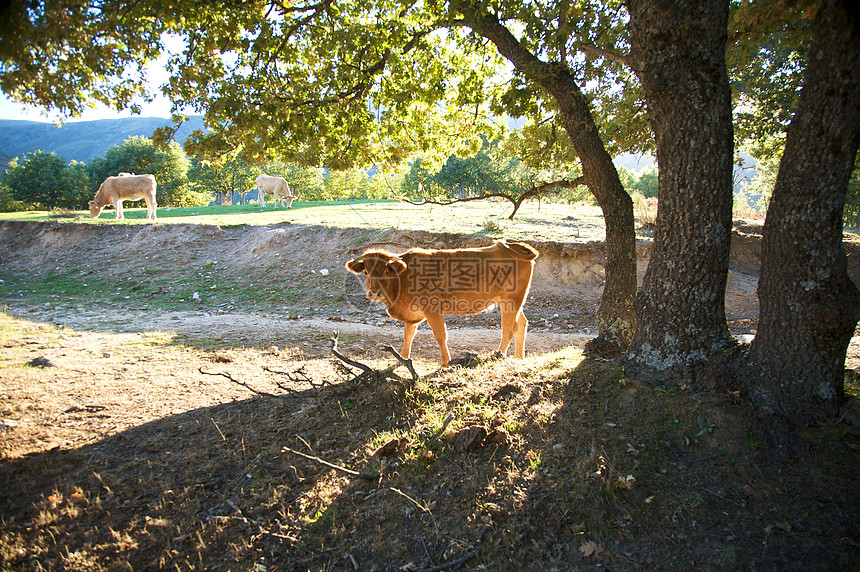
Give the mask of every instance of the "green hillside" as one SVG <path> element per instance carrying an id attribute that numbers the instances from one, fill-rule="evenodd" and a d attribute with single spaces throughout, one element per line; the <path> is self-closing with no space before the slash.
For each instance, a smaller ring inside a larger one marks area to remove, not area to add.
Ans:
<path id="1" fill-rule="evenodd" d="M 130 118 L 75 122 L 60 125 L 44 122 L 13 120 L 0 120 L 0 155 L 4 168 L 8 161 L 8 157 L 20 157 L 24 154 L 38 150 L 55 153 L 67 161 L 75 160 L 86 163 L 93 158 L 103 156 L 110 147 L 121 144 L 130 137 L 137 136 L 150 137 L 156 128 L 170 124 L 170 119 L 150 117 L 135 117 Z M 203 129 L 202 116 L 193 116 L 177 130 L 176 140 L 181 143 L 196 129 Z"/>

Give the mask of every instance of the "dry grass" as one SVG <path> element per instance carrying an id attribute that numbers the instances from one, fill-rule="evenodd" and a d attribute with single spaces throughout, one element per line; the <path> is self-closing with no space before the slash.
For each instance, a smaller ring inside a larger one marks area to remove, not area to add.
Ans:
<path id="1" fill-rule="evenodd" d="M 634 215 L 639 224 L 640 231 L 646 234 L 652 232 L 656 224 L 658 201 L 657 197 L 647 197 L 637 192 L 632 195 L 634 207 Z"/>
<path id="2" fill-rule="evenodd" d="M 761 420 L 727 393 L 655 388 L 627 377 L 613 364 L 585 359 L 573 348 L 519 360 L 478 359 L 474 367 L 438 371 L 431 362 L 417 362 L 422 377 L 414 386 L 349 384 L 328 357 L 311 357 L 297 347 L 275 353 L 257 346 L 209 350 L 163 333 L 110 334 L 47 327 L 9 316 L 2 317 L 2 418 L 20 421 L 5 429 L 0 467 L 0 561 L 4 569 L 113 570 L 122 567 L 191 570 L 374 570 L 423 569 L 463 560 L 468 569 L 570 570 L 599 565 L 615 569 L 850 569 L 858 566 L 858 438 L 837 425 L 800 433 L 810 448 L 789 464 L 769 459 Z M 293 383 L 289 395 L 276 386 L 286 380 L 270 370 L 291 372 L 300 367 L 323 388 Z M 341 348 L 377 368 L 389 364 L 383 352 L 353 344 Z M 40 354 L 49 354 L 57 368 L 33 368 L 23 364 Z M 366 476 L 351 475 L 290 451 L 298 451 Z M 198 372 L 225 372 L 248 387 Z M 255 395 L 249 388 L 284 395 L 278 398 Z M 374 453 L 394 441 L 386 455 Z"/>

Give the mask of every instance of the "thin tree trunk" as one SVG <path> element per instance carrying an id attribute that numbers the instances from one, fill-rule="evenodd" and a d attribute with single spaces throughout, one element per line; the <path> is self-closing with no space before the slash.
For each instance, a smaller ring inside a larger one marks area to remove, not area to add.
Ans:
<path id="1" fill-rule="evenodd" d="M 843 245 L 842 215 L 850 176 L 860 141 L 860 39 L 857 21 L 843 0 L 825 0 L 813 22 L 813 39 L 797 111 L 788 129 L 785 147 L 764 228 L 759 292 L 761 313 L 757 333 L 749 351 L 750 375 L 743 381 L 748 394 L 759 404 L 803 424 L 834 417 L 843 391 L 845 353 L 860 316 L 860 293 L 847 274 L 847 263 Z"/>
<path id="2" fill-rule="evenodd" d="M 631 51 L 629 59 L 642 84 L 648 106 L 649 120 L 655 135 L 657 149 L 659 201 L 652 256 L 636 303 L 637 327 L 628 355 L 632 369 L 639 375 L 689 376 L 690 367 L 705 362 L 731 344 L 724 308 L 732 223 L 732 165 L 733 143 L 731 97 L 724 57 L 727 31 L 728 1 L 704 0 L 671 3 L 629 0 Z"/>
<path id="3" fill-rule="evenodd" d="M 602 209 L 606 226 L 606 256 L 604 289 L 597 315 L 599 331 L 597 338 L 588 343 L 587 350 L 604 354 L 613 354 L 625 351 L 633 335 L 636 317 L 633 305 L 637 284 L 634 214 L 632 200 L 621 183 L 611 157 L 605 147 L 593 118 L 588 102 L 567 67 L 563 65 L 543 62 L 522 46 L 510 32 L 495 16 L 466 3 L 456 6 L 466 17 L 467 25 L 474 31 L 494 43 L 500 53 L 505 57 L 528 79 L 543 88 L 557 103 L 567 132 L 575 151 L 582 161 L 583 179 Z"/>

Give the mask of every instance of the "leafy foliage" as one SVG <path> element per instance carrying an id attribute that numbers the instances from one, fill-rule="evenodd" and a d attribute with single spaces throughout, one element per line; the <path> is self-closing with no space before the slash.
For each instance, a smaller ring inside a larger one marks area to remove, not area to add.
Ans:
<path id="1" fill-rule="evenodd" d="M 531 187 L 538 176 L 538 171 L 527 168 L 520 160 L 501 152 L 499 141 L 489 141 L 484 137 L 479 153 L 462 158 L 452 153 L 443 166 L 429 181 L 445 192 L 449 198 L 463 198 L 495 193 L 521 194 Z"/>
<path id="2" fill-rule="evenodd" d="M 848 185 L 843 217 L 843 223 L 847 226 L 851 226 L 860 230 L 860 168 L 855 160 L 855 167 Z"/>
<path id="3" fill-rule="evenodd" d="M 811 36 L 809 23 L 817 8 L 817 2 L 809 0 L 787 3 L 775 0 L 747 1 L 732 3 L 729 25 L 729 48 L 727 52 L 727 64 L 733 91 L 735 114 L 735 134 L 737 143 L 746 145 L 755 158 L 773 161 L 781 155 L 784 144 L 784 132 L 791 119 L 800 90 Z"/>
<path id="4" fill-rule="evenodd" d="M 218 204 L 224 204 L 225 200 L 240 204 L 245 202 L 245 196 L 249 190 L 255 186 L 254 179 L 258 172 L 256 168 L 245 162 L 240 155 L 223 157 L 221 161 L 209 161 L 198 158 L 193 159 L 188 173 L 189 187 L 199 194 L 208 196 L 215 195 Z"/>
<path id="5" fill-rule="evenodd" d="M 27 210 L 28 206 L 27 204 L 14 198 L 12 190 L 9 187 L 4 177 L 0 177 L 0 212 L 15 212 Z"/>
<path id="6" fill-rule="evenodd" d="M 322 190 L 324 196 L 324 200 L 333 200 L 351 198 L 356 198 L 361 194 L 360 190 L 368 183 L 368 175 L 363 169 L 349 169 L 341 171 L 330 171 L 323 181 Z"/>
<path id="7" fill-rule="evenodd" d="M 61 2 L 18 2 L 4 3 L 4 17 L 0 31 L 4 41 L 0 45 L 0 88 L 19 102 L 57 109 L 63 114 L 78 115 L 94 102 L 99 102 L 119 110 L 128 108 L 139 109 L 136 98 L 147 95 L 144 89 L 145 65 L 157 57 L 161 49 L 161 37 L 172 25 L 171 19 L 162 18 L 163 13 L 174 8 L 161 1 L 129 4 L 124 2 L 75 3 Z"/>
<path id="8" fill-rule="evenodd" d="M 658 191 L 658 171 L 657 166 L 655 163 L 653 166 L 644 168 L 639 171 L 631 171 L 622 166 L 617 167 L 621 181 L 624 187 L 630 194 L 637 193 L 641 194 L 645 198 L 657 197 Z"/>
<path id="9" fill-rule="evenodd" d="M 434 174 L 430 162 L 426 161 L 423 156 L 419 156 L 409 163 L 409 170 L 405 175 L 402 182 L 402 196 L 410 198 L 419 199 L 425 198 L 424 188 Z"/>
<path id="10" fill-rule="evenodd" d="M 494 45 L 470 31 L 462 16 L 466 6 L 381 0 L 346 4 L 326 1 L 301 5 L 234 3 L 228 7 L 201 4 L 178 11 L 173 4 L 152 0 L 131 5 L 118 0 L 108 0 L 93 8 L 53 6 L 15 13 L 8 24 L 17 41 L 4 48 L 0 62 L 0 87 L 17 99 L 76 115 L 94 101 L 124 109 L 143 91 L 144 65 L 165 51 L 165 40 L 180 46 L 168 61 L 172 79 L 161 89 L 172 100 L 177 122 L 190 112 L 205 113 L 210 133 L 197 131 L 188 146 L 191 153 L 214 157 L 242 148 L 248 156 L 337 169 L 377 163 L 384 171 L 418 154 L 440 163 L 437 149 L 467 155 L 480 149 L 479 130 L 496 139 L 508 131 L 499 116 L 525 118 L 529 126 L 515 142 L 516 154 L 533 167 L 560 166 L 574 161 L 555 101 L 502 59 Z M 641 93 L 630 70 L 611 58 L 583 51 L 587 47 L 621 51 L 627 48 L 625 33 L 626 13 L 620 2 L 584 0 L 573 2 L 540 2 L 535 6 L 505 0 L 494 6 L 502 21 L 521 31 L 523 46 L 542 59 L 567 62 L 591 99 L 612 150 L 642 150 L 650 147 Z M 170 129 L 161 129 L 156 140 L 170 136 Z"/>
<path id="11" fill-rule="evenodd" d="M 11 192 L 9 199 L 18 203 L 6 201 L 9 210 L 17 210 L 24 204 L 37 205 L 45 209 L 62 208 L 82 209 L 90 197 L 87 188 L 89 178 L 83 164 L 74 162 L 69 165 L 54 153 L 36 152 L 25 155 L 20 165 L 17 160 L 12 161 L 3 177 L 3 183 Z"/>

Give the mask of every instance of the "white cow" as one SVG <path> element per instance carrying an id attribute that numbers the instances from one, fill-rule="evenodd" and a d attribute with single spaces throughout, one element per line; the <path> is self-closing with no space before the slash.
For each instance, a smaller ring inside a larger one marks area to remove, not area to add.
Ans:
<path id="1" fill-rule="evenodd" d="M 292 195 L 289 185 L 283 177 L 277 177 L 261 174 L 256 179 L 260 208 L 266 208 L 265 199 L 265 194 L 273 194 L 276 209 L 279 203 L 279 197 L 283 198 L 283 203 L 289 210 L 293 201 L 299 197 Z"/>
<path id="2" fill-rule="evenodd" d="M 95 198 L 89 202 L 90 213 L 92 218 L 98 218 L 106 205 L 111 204 L 115 209 L 115 219 L 124 219 L 123 208 L 123 201 L 144 199 L 147 206 L 147 219 L 156 220 L 156 181 L 154 176 L 150 174 L 138 175 L 126 174 L 114 177 L 108 177 L 100 186 Z"/>

